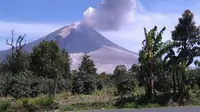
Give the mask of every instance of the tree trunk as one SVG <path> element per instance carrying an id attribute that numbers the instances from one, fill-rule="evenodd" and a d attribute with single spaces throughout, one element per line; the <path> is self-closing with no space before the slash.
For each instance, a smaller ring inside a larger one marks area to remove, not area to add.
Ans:
<path id="1" fill-rule="evenodd" d="M 55 97 L 57 89 L 58 77 L 59 77 L 58 74 L 57 74 L 54 80 L 53 89 L 53 95 L 52 93 L 53 97 Z"/>
<path id="2" fill-rule="evenodd" d="M 175 96 L 176 92 L 176 80 L 175 71 L 173 67 L 173 93 Z"/>
<path id="3" fill-rule="evenodd" d="M 151 103 L 152 101 L 153 103 L 154 97 L 154 85 L 153 74 L 154 73 L 150 72 L 148 73 L 150 77 L 149 78 L 147 86 L 147 97 Z"/>
<path id="4" fill-rule="evenodd" d="M 167 90 L 166 92 L 166 85 L 165 80 L 166 82 L 165 77 L 165 75 L 163 71 L 162 75 L 163 83 L 164 94 L 166 94 Z"/>
<path id="5" fill-rule="evenodd" d="M 180 89 L 180 83 L 179 76 L 177 70 L 176 71 L 176 75 L 178 87 L 178 91 L 179 95 L 181 90 Z"/>

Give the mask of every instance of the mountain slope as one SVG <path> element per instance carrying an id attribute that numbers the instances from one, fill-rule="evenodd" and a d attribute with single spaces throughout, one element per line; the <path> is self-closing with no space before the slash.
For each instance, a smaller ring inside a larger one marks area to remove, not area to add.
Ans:
<path id="1" fill-rule="evenodd" d="M 55 31 L 44 37 L 32 42 L 27 44 L 24 48 L 27 52 L 31 52 L 33 47 L 37 45 L 43 40 L 55 40 L 59 43 L 60 48 L 65 49 L 69 52 L 73 61 L 72 66 L 73 70 L 77 68 L 81 60 L 81 56 L 85 53 L 91 56 L 92 59 L 94 60 L 99 72 L 107 72 L 109 73 L 113 71 L 116 65 L 121 64 L 125 64 L 129 68 L 132 64 L 137 62 L 137 53 L 132 52 L 120 46 L 115 44 L 103 36 L 95 30 L 89 26 L 85 24 L 79 23 L 75 23 L 77 24 L 72 24 L 68 26 L 65 26 Z M 10 50 L 6 50 L 1 52 L 0 53 L 5 56 Z"/>

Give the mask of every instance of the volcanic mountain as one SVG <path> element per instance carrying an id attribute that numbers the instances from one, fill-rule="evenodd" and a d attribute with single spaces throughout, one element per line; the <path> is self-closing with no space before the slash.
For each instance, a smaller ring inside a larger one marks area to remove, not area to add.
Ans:
<path id="1" fill-rule="evenodd" d="M 87 54 L 91 56 L 91 58 L 95 63 L 99 73 L 101 72 L 112 73 L 116 65 L 123 64 L 127 66 L 127 68 L 131 67 L 132 64 L 137 62 L 137 60 L 138 54 L 130 51 L 120 46 L 115 44 L 109 40 L 99 33 L 94 29 L 88 25 L 81 23 L 75 23 L 77 24 L 72 24 L 68 26 L 65 26 L 51 33 L 46 36 L 34 41 L 29 43 L 25 45 L 24 49 L 28 52 L 31 52 L 33 47 L 39 44 L 41 41 L 46 40 L 56 40 L 58 43 L 60 47 L 65 49 L 69 52 L 73 62 L 72 63 L 72 69 L 76 69 L 81 61 L 81 57 L 83 54 Z M 1 56 L 0 58 L 6 57 L 4 56 L 11 51 L 10 48 L 9 50 L 3 51 L 0 52 Z"/>

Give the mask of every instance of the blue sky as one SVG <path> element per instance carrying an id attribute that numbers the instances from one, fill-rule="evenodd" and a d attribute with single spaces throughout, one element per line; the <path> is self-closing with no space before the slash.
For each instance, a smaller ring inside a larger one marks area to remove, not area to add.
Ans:
<path id="1" fill-rule="evenodd" d="M 5 44 L 5 39 L 8 39 L 10 35 L 10 30 L 13 29 L 15 30 L 17 34 L 22 34 L 26 33 L 27 35 L 26 40 L 29 42 L 37 39 L 65 25 L 67 25 L 80 20 L 83 18 L 83 13 L 90 7 L 96 8 L 102 0 L 2 0 L 0 4 L 0 51 L 9 48 Z M 200 10 L 197 9 L 200 7 L 200 0 L 140 0 L 136 5 L 136 10 L 132 12 L 135 14 L 131 18 L 133 21 L 128 25 L 124 25 L 119 31 L 101 32 L 105 36 L 112 41 L 126 48 L 134 51 L 138 51 L 141 46 L 141 41 L 143 38 L 143 27 L 151 28 L 156 24 L 159 28 L 166 26 L 167 30 L 165 34 L 165 40 L 170 39 L 170 32 L 177 23 L 178 17 L 180 17 L 185 9 L 190 9 L 194 12 L 196 21 L 200 25 Z"/>

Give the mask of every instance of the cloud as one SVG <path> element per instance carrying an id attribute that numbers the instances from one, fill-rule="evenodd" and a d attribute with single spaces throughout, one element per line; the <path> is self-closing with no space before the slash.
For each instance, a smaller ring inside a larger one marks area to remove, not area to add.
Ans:
<path id="1" fill-rule="evenodd" d="M 103 0 L 100 5 L 96 8 L 89 7 L 84 13 L 84 19 L 83 21 L 89 24 L 95 28 L 95 29 L 103 31 L 114 30 L 118 30 L 123 24 L 128 22 L 132 20 L 128 18 L 131 18 L 134 14 L 134 12 L 133 12 L 137 1 L 135 0 Z"/>
<path id="2" fill-rule="evenodd" d="M 178 13 L 172 13 L 174 12 L 167 13 L 157 12 L 153 12 L 146 10 L 144 6 L 139 2 L 138 3 L 134 12 L 135 12 L 131 19 L 132 21 L 128 23 L 121 25 L 121 28 L 117 31 L 101 31 L 99 30 L 103 35 L 107 37 L 112 41 L 126 48 L 134 51 L 137 52 L 141 49 L 142 44 L 141 43 L 144 38 L 144 27 L 148 28 L 146 29 L 148 30 L 152 29 L 155 25 L 159 27 L 158 31 L 162 29 L 160 28 L 166 27 L 166 30 L 163 35 L 163 40 L 165 41 L 171 39 L 171 31 L 174 30 L 175 25 L 178 24 L 178 19 L 184 11 L 186 9 L 182 9 L 182 12 Z M 198 26 L 200 23 L 200 16 L 197 15 L 197 13 L 195 13 L 195 19 Z M 140 10 L 141 8 L 142 6 L 142 11 Z"/>

